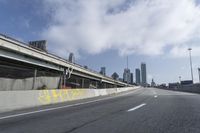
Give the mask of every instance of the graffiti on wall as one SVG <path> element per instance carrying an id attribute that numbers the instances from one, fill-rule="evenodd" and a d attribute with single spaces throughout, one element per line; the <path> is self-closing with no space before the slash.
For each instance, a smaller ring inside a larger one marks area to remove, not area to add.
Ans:
<path id="1" fill-rule="evenodd" d="M 64 89 L 66 90 L 59 90 L 53 89 L 55 90 L 43 90 L 39 92 L 39 94 L 38 99 L 41 104 L 49 104 L 59 102 L 69 101 L 75 99 L 84 95 L 85 91 L 80 89 L 68 90 Z"/>

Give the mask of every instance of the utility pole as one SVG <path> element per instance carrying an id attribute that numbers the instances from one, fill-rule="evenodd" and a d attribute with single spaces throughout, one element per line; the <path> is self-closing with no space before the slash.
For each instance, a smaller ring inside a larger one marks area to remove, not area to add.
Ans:
<path id="1" fill-rule="evenodd" d="M 179 76 L 179 81 L 181 85 L 181 76 Z"/>
<path id="2" fill-rule="evenodd" d="M 198 68 L 199 78 L 199 83 L 200 81 L 200 68 Z"/>
<path id="3" fill-rule="evenodd" d="M 128 74 L 128 54 L 127 56 L 127 70 L 126 75 L 127 85 L 127 87 L 129 83 Z"/>
<path id="4" fill-rule="evenodd" d="M 127 58 L 127 70 L 128 68 L 128 64 L 129 66 L 128 62 L 129 64 L 128 59 L 128 55 Z"/>
<path id="5" fill-rule="evenodd" d="M 192 48 L 188 48 L 190 61 L 191 73 L 192 83 L 193 81 L 193 73 L 192 60 L 191 54 Z"/>

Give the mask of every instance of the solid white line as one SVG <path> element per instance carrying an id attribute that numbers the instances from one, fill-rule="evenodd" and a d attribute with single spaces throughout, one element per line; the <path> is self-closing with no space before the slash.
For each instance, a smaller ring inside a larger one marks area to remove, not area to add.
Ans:
<path id="1" fill-rule="evenodd" d="M 38 110 L 37 111 L 33 111 L 29 112 L 16 114 L 12 115 L 4 116 L 5 117 L 0 117 L 0 120 L 11 118 L 22 116 L 33 114 L 44 112 L 56 110 L 65 108 L 77 106 L 86 104 L 98 102 L 110 99 L 117 97 L 121 97 L 121 96 L 128 95 L 132 93 L 134 93 L 139 90 L 136 90 L 130 93 L 127 93 L 119 95 L 119 96 L 115 96 L 104 98 L 91 101 L 79 103 L 70 105 L 63 106 L 51 108 Z"/>
<path id="2" fill-rule="evenodd" d="M 141 104 L 135 107 L 128 110 L 126 111 L 129 112 L 134 111 L 146 105 L 146 103 L 142 103 L 144 104 Z"/>

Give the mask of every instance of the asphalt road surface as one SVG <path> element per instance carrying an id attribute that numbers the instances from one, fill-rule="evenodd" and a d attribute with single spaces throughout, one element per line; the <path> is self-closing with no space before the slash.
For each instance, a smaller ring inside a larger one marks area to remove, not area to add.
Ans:
<path id="1" fill-rule="evenodd" d="M 96 99 L 92 99 L 80 101 L 71 104 L 67 103 L 42 107 L 11 112 L 0 114 L 0 133 L 200 133 L 200 95 L 187 93 L 162 90 L 151 88 L 142 88 L 125 93 L 115 96 L 103 97 Z"/>

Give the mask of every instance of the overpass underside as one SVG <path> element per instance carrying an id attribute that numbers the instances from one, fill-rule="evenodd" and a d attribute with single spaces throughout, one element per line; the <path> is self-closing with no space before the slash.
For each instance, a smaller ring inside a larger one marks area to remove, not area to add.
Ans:
<path id="1" fill-rule="evenodd" d="M 50 53 L 47 51 L 42 51 L 31 47 L 25 43 L 16 40 L 7 36 L 0 34 L 0 90 L 29 90 L 52 89 L 75 88 L 104 88 L 123 87 L 129 85 L 125 83 L 100 74 L 92 70 L 84 68 L 84 67 L 78 64 L 70 62 L 65 59 Z"/>
<path id="2" fill-rule="evenodd" d="M 106 88 L 123 87 L 121 86 L 107 83 L 103 82 L 99 79 L 90 79 L 85 76 L 83 77 L 72 73 L 69 77 L 64 71 L 56 70 L 39 66 L 19 61 L 5 58 L 4 57 L 0 57 L 0 87 L 1 85 L 0 91 L 19 90 L 32 90 L 49 89 L 53 89 L 74 88 Z"/>

